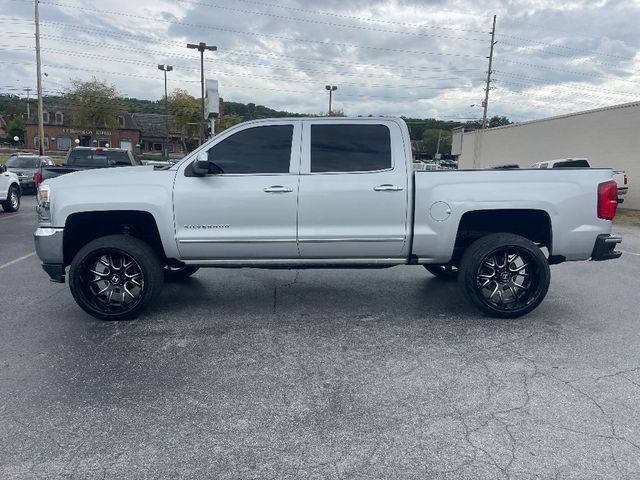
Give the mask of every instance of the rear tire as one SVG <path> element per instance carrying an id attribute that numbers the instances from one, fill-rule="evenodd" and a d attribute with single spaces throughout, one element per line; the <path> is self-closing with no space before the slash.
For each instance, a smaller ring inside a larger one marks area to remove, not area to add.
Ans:
<path id="1" fill-rule="evenodd" d="M 442 280 L 449 281 L 455 281 L 458 277 L 458 273 L 459 271 L 457 266 L 453 265 L 446 264 L 442 265 L 434 264 L 425 264 L 424 267 L 433 275 L 438 278 Z"/>
<path id="2" fill-rule="evenodd" d="M 18 212 L 20 205 L 20 193 L 19 189 L 15 186 L 11 186 L 9 189 L 7 199 L 1 203 L 4 211 L 9 213 Z"/>
<path id="3" fill-rule="evenodd" d="M 148 244 L 137 238 L 126 235 L 110 235 L 93 240 L 79 250 L 71 262 L 69 277 L 70 290 L 77 304 L 90 315 L 101 320 L 128 320 L 136 318 L 161 291 L 164 275 L 162 265 L 156 253 Z"/>
<path id="4" fill-rule="evenodd" d="M 542 301 L 546 295 L 550 282 L 550 269 L 546 258 L 540 249 L 532 242 L 521 236 L 508 233 L 498 233 L 485 236 L 471 244 L 464 254 L 460 263 L 459 282 L 466 296 L 476 307 L 489 316 L 497 318 L 517 318 L 534 310 Z"/>

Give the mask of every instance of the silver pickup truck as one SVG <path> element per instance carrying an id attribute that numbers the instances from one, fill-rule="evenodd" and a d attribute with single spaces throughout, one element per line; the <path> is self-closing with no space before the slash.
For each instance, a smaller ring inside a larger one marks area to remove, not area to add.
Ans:
<path id="1" fill-rule="evenodd" d="M 133 319 L 157 296 L 165 279 L 185 279 L 201 267 L 316 268 L 382 268 L 400 265 L 424 265 L 432 274 L 444 279 L 457 279 L 468 299 L 486 315 L 505 318 L 519 317 L 535 309 L 546 295 L 550 281 L 550 264 L 579 260 L 608 260 L 621 256 L 614 248 L 621 238 L 610 234 L 617 205 L 617 186 L 610 169 L 436 171 L 413 172 L 409 132 L 403 120 L 388 118 L 298 118 L 255 121 L 241 124 L 218 135 L 173 167 L 161 170 L 143 166 L 106 169 L 74 173 L 45 182 L 39 189 L 39 227 L 35 233 L 36 248 L 44 269 L 54 282 L 64 282 L 68 266 L 71 292 L 78 305 L 95 318 L 108 320 Z"/>

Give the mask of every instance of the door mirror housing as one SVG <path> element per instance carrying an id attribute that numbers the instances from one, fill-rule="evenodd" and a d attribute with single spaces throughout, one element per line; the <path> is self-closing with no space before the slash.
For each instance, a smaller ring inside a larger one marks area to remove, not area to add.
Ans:
<path id="1" fill-rule="evenodd" d="M 197 176 L 204 176 L 208 174 L 220 174 L 224 173 L 223 169 L 214 163 L 209 160 L 208 153 L 207 151 L 203 151 L 197 154 L 196 160 L 192 163 L 192 167 L 193 173 Z"/>
<path id="2" fill-rule="evenodd" d="M 0 173 L 3 173 L 7 171 L 7 168 L 5 164 L 1 164 L 3 165 L 0 165 Z"/>
<path id="3" fill-rule="evenodd" d="M 209 167 L 208 152 L 205 151 L 198 153 L 195 161 L 193 162 L 192 167 L 193 173 L 198 176 L 203 176 L 209 174 Z"/>

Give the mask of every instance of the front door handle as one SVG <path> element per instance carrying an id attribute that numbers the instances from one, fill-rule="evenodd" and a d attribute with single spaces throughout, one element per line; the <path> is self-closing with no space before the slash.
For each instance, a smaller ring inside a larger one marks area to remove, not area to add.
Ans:
<path id="1" fill-rule="evenodd" d="M 374 187 L 373 188 L 374 191 L 402 191 L 404 187 L 388 184 L 385 184 Z"/>
<path id="2" fill-rule="evenodd" d="M 293 192 L 293 189 L 289 187 L 285 187 L 280 185 L 276 185 L 265 188 L 264 187 L 264 192 L 269 193 L 289 193 Z"/>

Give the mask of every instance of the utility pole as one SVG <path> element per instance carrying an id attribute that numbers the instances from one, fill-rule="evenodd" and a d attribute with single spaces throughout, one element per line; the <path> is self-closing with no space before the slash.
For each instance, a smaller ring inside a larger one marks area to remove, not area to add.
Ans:
<path id="1" fill-rule="evenodd" d="M 42 90 L 42 73 L 41 68 L 40 45 L 39 9 L 39 0 L 35 0 L 35 36 L 36 50 L 37 84 L 38 106 L 38 118 L 39 140 L 39 155 L 44 155 L 45 151 L 44 140 L 43 105 Z"/>
<path id="2" fill-rule="evenodd" d="M 334 85 L 327 85 L 326 84 L 325 89 L 329 91 L 329 105 L 328 116 L 331 116 L 332 110 L 332 95 L 333 91 L 336 91 L 338 87 Z"/>
<path id="3" fill-rule="evenodd" d="M 165 119 L 167 131 L 165 139 L 164 151 L 164 155 L 167 160 L 168 158 L 168 147 L 170 132 L 170 128 L 169 113 L 168 102 L 167 79 L 167 72 L 174 70 L 172 65 L 158 65 L 158 69 L 164 71 L 164 91 L 165 93 L 164 97 L 165 109 L 165 113 L 166 119 Z"/>
<path id="4" fill-rule="evenodd" d="M 32 90 L 32 88 L 27 87 L 23 89 L 26 93 L 27 99 L 27 121 L 30 117 L 30 93 Z"/>
<path id="5" fill-rule="evenodd" d="M 439 151 L 441 139 L 442 130 L 440 128 L 439 130 L 439 134 L 437 144 L 437 148 L 435 156 L 437 160 L 438 158 L 439 160 L 440 153 Z"/>
<path id="6" fill-rule="evenodd" d="M 203 143 L 206 136 L 205 133 L 206 124 L 205 121 L 207 119 L 205 116 L 205 91 L 204 72 L 204 68 L 203 55 L 205 50 L 213 51 L 217 51 L 217 47 L 208 45 L 204 42 L 200 42 L 199 44 L 187 44 L 187 48 L 192 49 L 196 49 L 200 52 L 201 68 L 201 116 L 203 127 L 201 130 L 201 134 L 202 142 Z"/>
<path id="7" fill-rule="evenodd" d="M 482 129 L 486 129 L 487 125 L 487 118 L 489 95 L 490 88 L 491 84 L 492 64 L 493 59 L 494 47 L 497 42 L 495 41 L 496 19 L 496 14 L 493 17 L 493 24 L 491 32 L 491 39 L 490 50 L 488 66 L 485 93 L 485 98 L 483 104 L 483 110 Z"/>

